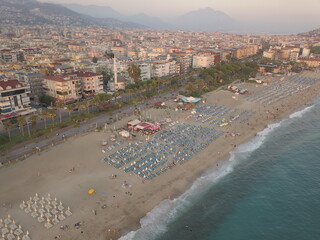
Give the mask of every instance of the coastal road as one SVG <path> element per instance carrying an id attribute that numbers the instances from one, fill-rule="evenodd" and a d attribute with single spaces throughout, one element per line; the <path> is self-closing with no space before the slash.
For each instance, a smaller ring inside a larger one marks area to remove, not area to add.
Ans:
<path id="1" fill-rule="evenodd" d="M 37 121 L 37 128 L 44 128 L 45 124 L 44 121 L 40 115 L 40 109 L 38 109 L 38 113 L 39 117 Z M 11 132 L 11 136 L 15 135 L 20 134 L 20 130 L 18 124 L 15 124 L 12 129 Z M 152 102 L 152 98 L 150 103 L 149 100 L 145 101 L 150 104 L 154 104 L 155 102 L 163 100 L 164 98 L 169 96 L 165 92 L 164 94 L 157 96 L 158 100 Z M 61 119 L 64 120 L 68 118 L 69 117 L 69 113 L 66 109 L 61 109 Z M 119 97 L 117 100 L 119 102 L 126 102 L 130 99 L 128 94 L 123 94 L 120 99 Z M 8 135 L 8 134 L 4 127 L 0 123 L 0 134 L 3 134 Z M 56 123 L 60 121 L 59 110 L 57 110 L 55 119 L 54 120 Z M 186 83 L 188 79 L 187 78 L 183 78 L 179 80 L 179 83 L 182 84 Z M 78 111 L 72 111 L 71 114 L 73 115 L 77 115 L 81 113 Z M 52 123 L 52 119 L 47 119 L 47 123 L 48 125 Z M 116 103 L 114 99 L 109 100 L 110 103 L 112 104 Z M 163 86 L 161 87 L 160 87 L 159 91 L 167 89 Z M 26 132 L 27 130 L 27 125 L 24 126 L 25 130 Z M 127 109 L 123 111 L 129 113 Z M 183 89 L 183 87 L 181 87 L 178 91 Z M 140 94 L 142 93 L 137 93 L 136 96 Z M 29 124 L 30 128 L 32 127 Z M 195 75 L 195 77 L 197 76 L 199 75 Z"/>
<path id="2" fill-rule="evenodd" d="M 48 136 L 40 137 L 36 139 L 16 146 L 11 149 L 0 156 L 0 163 L 3 164 L 37 151 L 34 149 L 42 149 L 58 144 L 71 137 L 89 132 L 91 132 L 95 130 L 96 125 L 103 126 L 107 123 L 107 124 L 111 124 L 123 117 L 133 115 L 135 108 L 145 109 L 152 106 L 155 102 L 164 101 L 173 98 L 182 88 L 177 89 L 179 90 L 172 91 L 149 99 L 141 103 L 124 107 L 113 112 L 112 117 L 107 113 L 95 118 L 89 120 L 80 124 L 80 126 L 76 128 L 70 126 L 64 129 L 59 130 Z"/>

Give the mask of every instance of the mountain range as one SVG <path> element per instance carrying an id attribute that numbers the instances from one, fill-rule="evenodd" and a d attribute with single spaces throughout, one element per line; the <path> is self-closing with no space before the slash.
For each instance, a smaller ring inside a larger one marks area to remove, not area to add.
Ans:
<path id="1" fill-rule="evenodd" d="M 141 13 L 134 15 L 129 16 L 122 14 L 107 6 L 84 5 L 76 4 L 64 4 L 62 5 L 76 12 L 90 16 L 99 18 L 110 17 L 123 21 L 128 21 L 147 26 L 151 28 L 158 29 L 179 29 L 193 31 L 226 31 L 239 29 L 240 24 L 236 21 L 223 12 L 219 11 L 216 11 L 211 8 L 204 8 L 189 12 L 180 16 L 171 18 L 161 19 L 157 17 L 150 16 L 144 13 Z"/>
<path id="2" fill-rule="evenodd" d="M 309 37 L 316 37 L 320 39 L 320 28 L 319 28 L 306 32 L 298 34 L 299 35 Z"/>
<path id="3" fill-rule="evenodd" d="M 277 21 L 271 18 L 266 20 L 258 19 L 251 21 L 241 21 L 232 17 L 221 11 L 218 11 L 211 8 L 203 8 L 193 11 L 191 11 L 179 16 L 162 18 L 150 16 L 144 13 L 140 13 L 132 16 L 125 15 L 116 11 L 110 7 L 90 5 L 86 6 L 78 4 L 63 4 L 68 8 L 83 14 L 100 18 L 101 17 L 111 17 L 123 21 L 128 21 L 147 26 L 156 29 L 167 29 L 180 30 L 178 29 L 193 31 L 204 31 L 213 32 L 217 31 L 222 32 L 245 33 L 253 33 L 262 34 L 269 33 L 280 34 L 299 33 L 307 30 L 308 26 L 301 21 L 289 22 L 284 17 L 284 21 Z M 315 23 L 309 25 L 309 27 L 313 26 L 318 27 Z"/>
<path id="4" fill-rule="evenodd" d="M 43 25 L 48 24 L 64 26 L 101 26 L 109 28 L 146 28 L 159 29 L 180 30 L 197 31 L 218 32 L 251 33 L 253 32 L 258 33 L 290 33 L 305 30 L 306 26 L 302 24 L 291 24 L 287 25 L 283 22 L 279 22 L 276 26 L 268 22 L 242 22 L 232 18 L 222 11 L 217 11 L 211 8 L 203 8 L 183 14 L 179 16 L 164 19 L 141 13 L 129 16 L 118 12 L 110 7 L 106 6 L 71 4 L 63 4 L 61 5 L 49 3 L 41 3 L 36 0 L 0 0 L 0 24 L 32 25 L 33 24 Z"/>
<path id="5" fill-rule="evenodd" d="M 120 21 L 120 20 L 108 17 L 102 18 L 96 18 L 86 15 L 81 14 L 60 5 L 48 3 L 41 3 L 34 0 L 0 0 L 0 24 L 30 25 L 43 25 L 50 24 L 48 25 L 73 26 L 104 26 L 110 28 L 145 28 L 145 26 L 136 23 Z"/>
<path id="6" fill-rule="evenodd" d="M 144 13 L 141 13 L 129 16 L 120 13 L 116 11 L 113 8 L 106 6 L 86 5 L 74 4 L 64 4 L 62 5 L 76 12 L 97 18 L 107 18 L 105 17 L 113 18 L 118 20 L 127 22 L 131 22 L 142 25 L 147 26 L 151 28 L 158 29 L 174 29 L 175 27 L 168 23 L 156 17 L 150 16 Z"/>

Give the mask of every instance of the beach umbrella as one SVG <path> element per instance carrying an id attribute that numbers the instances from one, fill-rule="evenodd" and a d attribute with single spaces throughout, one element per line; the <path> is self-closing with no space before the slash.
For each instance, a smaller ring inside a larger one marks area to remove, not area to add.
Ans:
<path id="1" fill-rule="evenodd" d="M 95 191 L 94 189 L 90 189 L 88 192 L 89 195 L 93 194 Z"/>

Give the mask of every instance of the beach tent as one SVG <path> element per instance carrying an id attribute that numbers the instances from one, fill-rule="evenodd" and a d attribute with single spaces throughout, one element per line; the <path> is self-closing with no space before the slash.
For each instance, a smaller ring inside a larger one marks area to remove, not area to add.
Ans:
<path id="1" fill-rule="evenodd" d="M 141 124 L 141 121 L 137 119 L 130 121 L 128 123 L 129 126 L 135 126 L 139 124 L 140 122 Z"/>
<path id="2" fill-rule="evenodd" d="M 118 133 L 123 137 L 129 137 L 130 135 L 130 133 L 128 131 L 124 130 L 123 130 L 120 132 Z"/>
<path id="3" fill-rule="evenodd" d="M 93 194 L 95 191 L 94 189 L 90 189 L 88 192 L 89 195 Z"/>
<path id="4" fill-rule="evenodd" d="M 185 97 L 181 99 L 183 102 L 190 103 L 196 103 L 200 101 L 202 99 L 200 98 L 189 97 L 187 98 Z"/>

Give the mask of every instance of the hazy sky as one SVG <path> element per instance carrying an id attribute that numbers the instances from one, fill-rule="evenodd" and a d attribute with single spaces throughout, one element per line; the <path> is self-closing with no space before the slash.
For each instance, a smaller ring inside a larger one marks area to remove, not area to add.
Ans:
<path id="1" fill-rule="evenodd" d="M 287 24 L 295 24 L 299 25 L 304 24 L 309 25 L 311 28 L 315 26 L 320 27 L 320 0 L 37 0 L 42 2 L 63 3 L 76 3 L 85 5 L 89 4 L 109 6 L 121 13 L 128 14 L 134 14 L 143 12 L 149 15 L 158 16 L 175 16 L 183 14 L 189 11 L 196 10 L 200 8 L 208 7 L 225 12 L 226 14 L 235 19 L 245 21 L 256 21 L 273 22 L 281 21 Z"/>
<path id="2" fill-rule="evenodd" d="M 122 13 L 131 14 L 143 12 L 152 15 L 161 16 L 182 14 L 189 11 L 198 9 L 199 8 L 210 7 L 214 9 L 223 11 L 235 18 L 242 18 L 251 19 L 256 16 L 268 17 L 272 18 L 273 16 L 278 17 L 280 16 L 285 17 L 309 16 L 317 17 L 315 16 L 320 14 L 320 0 L 39 0 L 43 2 L 64 3 L 68 3 L 91 4 L 109 6 Z"/>

